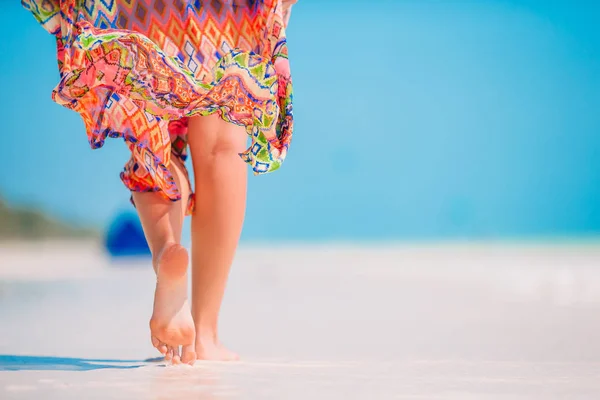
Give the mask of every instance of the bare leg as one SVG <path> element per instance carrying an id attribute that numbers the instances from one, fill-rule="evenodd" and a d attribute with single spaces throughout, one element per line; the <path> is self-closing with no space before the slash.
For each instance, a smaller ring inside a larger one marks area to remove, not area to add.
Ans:
<path id="1" fill-rule="evenodd" d="M 151 337 L 153 345 L 173 363 L 178 363 L 182 361 L 179 356 L 179 346 L 193 346 L 194 340 L 194 327 L 187 296 L 187 271 L 189 258 L 186 249 L 180 245 L 182 227 L 189 195 L 189 189 L 186 179 L 179 161 L 173 158 L 170 169 L 182 194 L 182 200 L 178 202 L 170 202 L 157 193 L 142 193 L 134 192 L 133 197 L 153 259 L 153 266 L 157 276 L 153 313 L 150 322 Z M 194 351 L 187 351 L 183 362 L 193 363 L 195 359 Z"/>
<path id="2" fill-rule="evenodd" d="M 195 348 L 198 359 L 213 360 L 235 360 L 239 357 L 223 347 L 218 338 L 218 317 L 230 268 L 238 243 L 244 218 L 246 201 L 247 169 L 238 154 L 246 149 L 247 135 L 244 128 L 225 122 L 217 114 L 206 117 L 191 118 L 189 123 L 188 140 L 193 163 L 197 196 L 195 213 L 192 218 L 192 315 L 194 319 L 196 334 Z"/>

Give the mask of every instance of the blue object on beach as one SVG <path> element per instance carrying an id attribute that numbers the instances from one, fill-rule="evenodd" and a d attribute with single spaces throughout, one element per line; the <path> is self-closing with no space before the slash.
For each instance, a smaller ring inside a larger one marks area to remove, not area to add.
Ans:
<path id="1" fill-rule="evenodd" d="M 107 250 L 112 257 L 150 256 L 151 254 L 143 232 L 141 224 L 138 217 L 135 213 L 125 212 L 120 214 L 114 219 L 107 232 L 105 238 L 105 245 Z"/>
<path id="2" fill-rule="evenodd" d="M 162 361 L 162 359 L 138 360 L 115 360 L 93 359 L 69 358 L 59 357 L 37 356 L 7 355 L 0 355 L 0 371 L 44 371 L 48 370 L 59 371 L 86 371 L 102 369 L 129 369 L 138 368 L 143 366 L 150 362 Z"/>

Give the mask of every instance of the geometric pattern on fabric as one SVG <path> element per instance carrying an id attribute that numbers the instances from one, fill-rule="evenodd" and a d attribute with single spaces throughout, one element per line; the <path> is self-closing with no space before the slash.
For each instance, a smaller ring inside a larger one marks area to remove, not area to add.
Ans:
<path id="1" fill-rule="evenodd" d="M 285 159 L 291 141 L 293 128 L 292 89 L 284 24 L 280 0 L 37 0 L 23 0 L 22 5 L 30 11 L 45 29 L 56 37 L 58 65 L 61 79 L 51 95 L 54 101 L 79 113 L 83 119 L 91 148 L 102 147 L 107 137 L 124 138 L 131 152 L 131 157 L 121 176 L 125 185 L 133 191 L 158 191 L 171 201 L 182 198 L 168 167 L 172 156 L 186 158 L 187 117 L 219 114 L 224 120 L 244 127 L 252 140 L 247 150 L 240 155 L 257 175 L 277 170 Z"/>

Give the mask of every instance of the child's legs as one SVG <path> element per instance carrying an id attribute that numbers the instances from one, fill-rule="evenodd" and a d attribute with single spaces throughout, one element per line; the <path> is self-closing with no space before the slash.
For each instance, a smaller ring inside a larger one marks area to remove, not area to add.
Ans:
<path id="1" fill-rule="evenodd" d="M 235 356 L 222 348 L 218 343 L 217 332 L 218 317 L 230 268 L 239 239 L 243 223 L 246 203 L 247 169 L 245 164 L 238 155 L 247 148 L 247 135 L 244 128 L 224 121 L 216 114 L 206 117 L 191 118 L 189 122 L 188 141 L 194 169 L 196 197 L 196 206 L 192 221 L 192 313 L 196 328 L 196 349 L 199 358 L 229 359 Z"/>
<path id="2" fill-rule="evenodd" d="M 143 227 L 144 233 L 150 248 L 152 255 L 154 269 L 157 275 L 157 283 L 155 293 L 153 312 L 150 322 L 150 327 L 153 345 L 175 363 L 179 362 L 179 346 L 192 346 L 194 342 L 194 328 L 187 296 L 187 281 L 188 253 L 180 244 L 182 227 L 190 194 L 190 190 L 183 164 L 177 158 L 173 157 L 169 168 L 175 179 L 178 188 L 182 196 L 182 201 L 172 202 L 165 199 L 160 193 L 152 192 L 132 192 L 133 199 Z M 194 352 L 188 350 L 183 362 L 192 362 L 196 359 Z"/>
<path id="3" fill-rule="evenodd" d="M 182 163 L 176 157 L 172 157 L 169 169 L 175 179 L 176 184 L 181 194 L 181 201 L 173 202 L 165 199 L 160 193 L 154 192 L 132 192 L 133 200 L 142 224 L 145 236 L 151 251 L 153 258 L 153 266 L 156 272 L 157 265 L 157 260 L 167 244 L 180 244 L 183 223 L 186 211 L 187 203 L 190 194 L 190 190 Z"/>

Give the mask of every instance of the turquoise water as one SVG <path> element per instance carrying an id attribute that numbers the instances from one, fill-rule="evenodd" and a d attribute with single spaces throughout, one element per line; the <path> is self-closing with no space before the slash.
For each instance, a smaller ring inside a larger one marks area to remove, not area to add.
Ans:
<path id="1" fill-rule="evenodd" d="M 296 136 L 286 165 L 274 175 L 251 178 L 247 220 L 244 236 L 245 240 L 354 240 L 587 236 L 600 233 L 600 29 L 600 5 L 582 1 L 425 1 L 327 2 L 303 0 L 295 7 L 288 32 L 295 88 Z M 0 152 L 5 172 L 0 173 L 0 192 L 12 202 L 38 205 L 62 218 L 102 225 L 117 211 L 128 207 L 128 196 L 117 176 L 128 154 L 120 142 L 108 143 L 102 151 L 90 151 L 77 115 L 52 103 L 49 96 L 57 80 L 53 40 L 16 1 L 3 7 L 0 87 L 4 89 L 1 112 L 4 128 Z"/>

